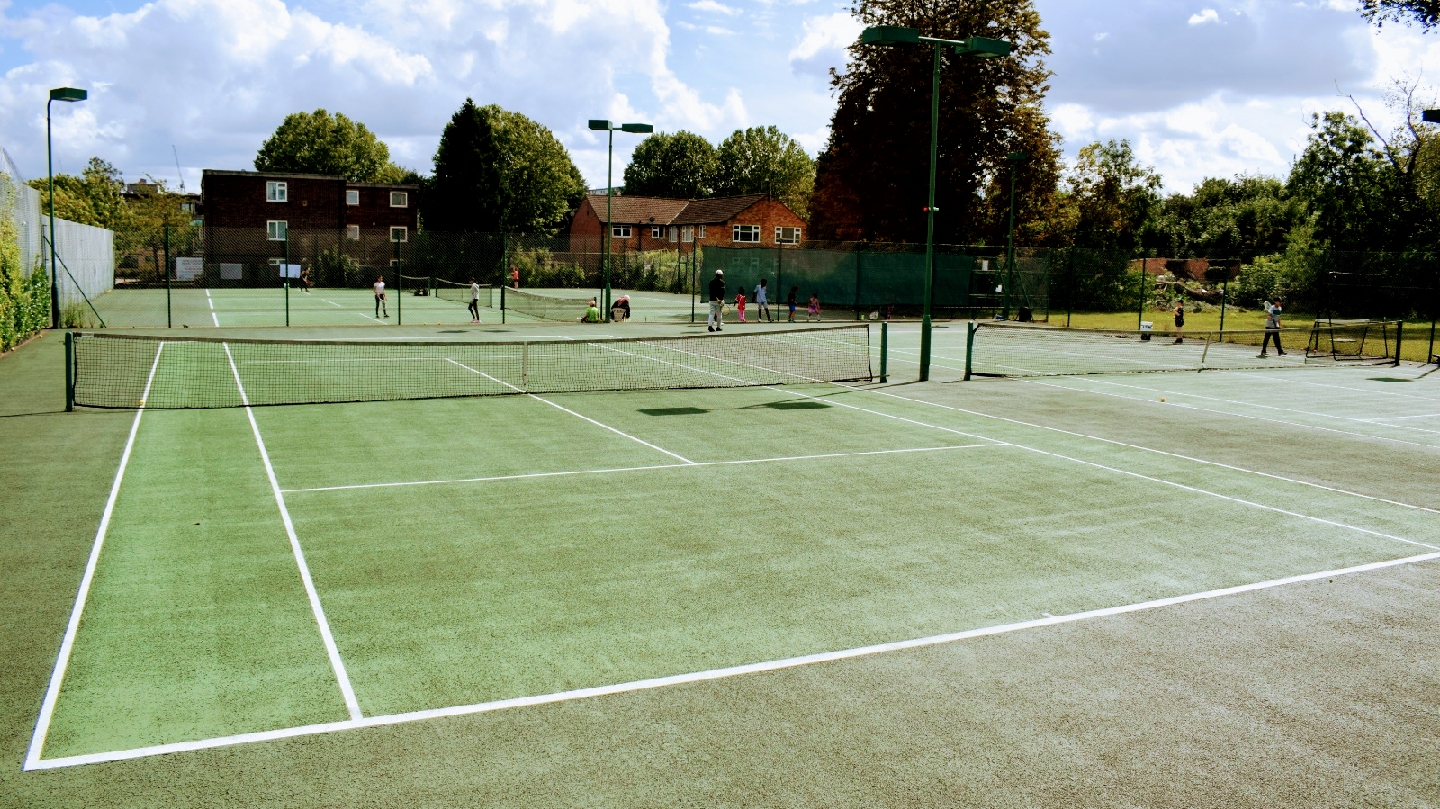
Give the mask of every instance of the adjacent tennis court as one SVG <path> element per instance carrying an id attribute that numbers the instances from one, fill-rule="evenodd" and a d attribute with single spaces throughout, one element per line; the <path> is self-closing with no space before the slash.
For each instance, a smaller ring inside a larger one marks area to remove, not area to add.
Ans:
<path id="1" fill-rule="evenodd" d="M 754 330 L 731 336 L 608 342 L 574 326 L 575 341 L 483 342 L 470 333 L 359 348 L 220 340 L 93 338 L 106 350 L 77 383 L 78 403 L 136 408 L 107 501 L 90 504 L 100 528 L 24 765 L 32 771 L 332 734 L 375 734 L 374 726 L 431 722 L 651 691 L 877 656 L 1214 599 L 1440 558 L 1433 464 L 1440 447 L 1440 380 L 1418 367 L 1347 366 L 903 384 L 919 335 L 902 327 L 888 334 L 891 384 L 878 383 L 878 337 L 863 325 L 816 331 Z M 967 330 L 936 330 L 936 366 L 963 371 Z M 336 389 L 350 392 L 343 402 L 266 407 L 261 404 L 322 400 Z M 450 398 L 413 401 L 429 384 Z"/>

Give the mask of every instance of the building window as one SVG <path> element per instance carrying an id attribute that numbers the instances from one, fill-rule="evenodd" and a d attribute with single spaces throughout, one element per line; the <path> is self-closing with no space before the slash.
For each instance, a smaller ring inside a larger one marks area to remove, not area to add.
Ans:
<path id="1" fill-rule="evenodd" d="M 268 240 L 279 241 L 285 241 L 288 237 L 288 231 L 287 222 L 283 220 L 268 220 L 266 227 Z"/>
<path id="2" fill-rule="evenodd" d="M 678 242 L 678 233 L 679 229 L 675 226 L 670 226 L 668 230 L 669 241 L 673 243 Z"/>
<path id="3" fill-rule="evenodd" d="M 195 211 L 195 204 L 191 202 L 185 202 L 180 205 L 181 210 L 184 212 L 193 214 Z"/>
<path id="4" fill-rule="evenodd" d="M 285 182 L 266 182 L 266 202 L 284 202 L 288 201 L 288 184 Z"/>
<path id="5" fill-rule="evenodd" d="M 683 226 L 681 229 L 681 241 L 687 243 L 694 242 L 694 226 Z"/>
<path id="6" fill-rule="evenodd" d="M 627 225 L 612 225 L 612 238 L 628 239 L 631 238 L 631 226 Z"/>
<path id="7" fill-rule="evenodd" d="M 408 242 L 408 227 L 390 227 L 390 240 L 393 242 Z M 358 227 L 357 229 L 357 237 L 358 235 Z"/>
<path id="8" fill-rule="evenodd" d="M 732 225 L 732 241 L 739 243 L 760 243 L 761 239 L 760 232 L 760 227 L 757 225 Z"/>
<path id="9" fill-rule="evenodd" d="M 346 236 L 348 240 L 357 241 L 360 239 L 360 229 L 358 225 L 348 225 L 346 231 Z"/>
<path id="10" fill-rule="evenodd" d="M 408 192 L 390 192 L 390 207 L 399 208 L 408 207 Z"/>
<path id="11" fill-rule="evenodd" d="M 346 189 L 346 204 L 349 206 L 358 206 L 360 203 L 360 192 L 356 189 Z"/>
<path id="12" fill-rule="evenodd" d="M 658 239 L 662 238 L 663 230 L 663 226 L 652 226 L 650 230 L 651 230 L 651 238 Z"/>
<path id="13" fill-rule="evenodd" d="M 698 238 L 703 240 L 706 236 L 706 226 L 702 224 L 698 226 Z"/>
<path id="14" fill-rule="evenodd" d="M 800 244 L 801 229 L 793 227 L 775 227 L 775 243 L 783 245 L 796 245 Z"/>

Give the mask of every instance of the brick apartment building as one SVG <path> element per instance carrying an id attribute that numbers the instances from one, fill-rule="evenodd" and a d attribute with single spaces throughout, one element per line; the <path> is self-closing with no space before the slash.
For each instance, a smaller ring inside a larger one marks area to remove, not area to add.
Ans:
<path id="1" fill-rule="evenodd" d="M 671 199 L 620 195 L 612 197 L 612 248 L 615 252 L 719 246 L 757 246 L 798 245 L 803 239 L 804 221 L 784 204 L 766 195 L 750 195 L 694 200 Z M 606 211 L 606 195 L 587 194 L 571 222 L 572 250 L 579 250 L 579 242 L 600 252 Z"/>
<path id="2" fill-rule="evenodd" d="M 206 264 L 218 267 L 222 280 L 258 281 L 262 277 L 279 282 L 279 274 L 272 269 L 284 260 L 288 236 L 290 263 L 310 264 L 328 250 L 345 256 L 367 270 L 390 267 L 398 243 L 403 246 L 417 232 L 419 185 L 353 183 L 340 176 L 273 173 L 206 169 L 202 174 L 201 213 L 203 218 Z M 317 283 L 344 283 L 344 279 L 321 278 Z"/>

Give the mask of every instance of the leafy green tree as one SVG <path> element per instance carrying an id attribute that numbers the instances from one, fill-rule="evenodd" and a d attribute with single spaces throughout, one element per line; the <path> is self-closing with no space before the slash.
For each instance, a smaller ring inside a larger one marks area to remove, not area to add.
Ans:
<path id="1" fill-rule="evenodd" d="M 381 170 L 371 182 L 390 184 L 421 184 L 425 178 L 415 170 L 389 161 Z"/>
<path id="2" fill-rule="evenodd" d="M 436 155 L 434 174 L 421 198 L 421 212 L 426 226 L 431 229 L 554 234 L 585 193 L 584 180 L 565 148 L 547 128 L 518 113 L 507 111 L 494 104 L 479 108 L 468 98 L 444 129 Z"/>
<path id="3" fill-rule="evenodd" d="M 772 125 L 738 130 L 721 143 L 716 153 L 715 193 L 721 196 L 763 193 L 772 195 L 792 209 L 803 219 L 808 219 L 810 198 L 813 192 L 815 179 L 815 163 L 798 143 Z"/>
<path id="4" fill-rule="evenodd" d="M 98 157 L 91 157 L 80 177 L 62 174 L 54 176 L 55 192 L 55 217 L 84 224 L 116 230 L 126 226 L 128 211 L 123 195 L 123 179 L 117 167 Z M 49 215 L 49 192 L 47 178 L 37 178 L 27 183 L 41 193 L 41 211 Z"/>
<path id="5" fill-rule="evenodd" d="M 914 27 L 926 36 L 957 39 L 980 35 L 1013 42 L 1012 56 L 1001 59 L 967 59 L 943 51 L 938 137 L 936 241 L 956 243 L 981 238 L 1003 238 L 1001 210 L 1008 210 L 1008 152 L 1027 152 L 1018 189 L 1025 221 L 1050 216 L 1059 154 L 1042 107 L 1049 74 L 1043 60 L 1051 48 L 1031 0 L 957 0 L 927 4 L 916 0 L 857 0 L 851 11 L 864 24 Z M 929 163 L 932 48 L 911 46 L 881 47 L 856 44 L 850 48 L 850 65 L 843 74 L 833 74 L 832 85 L 839 96 L 827 148 L 817 161 L 816 188 L 811 207 L 811 232 L 820 238 L 919 242 L 925 238 Z M 1003 206 L 993 199 L 1002 183 L 1007 200 Z"/>
<path id="6" fill-rule="evenodd" d="M 1378 27 L 1382 26 L 1384 22 L 1413 23 L 1425 30 L 1434 29 L 1440 22 L 1440 0 L 1361 0 L 1360 6 L 1363 15 Z"/>
<path id="7" fill-rule="evenodd" d="M 683 130 L 674 134 L 658 133 L 649 136 L 638 144 L 624 173 L 624 192 L 631 195 L 689 199 L 705 198 L 712 195 L 716 172 L 716 150 L 705 138 Z"/>
<path id="8" fill-rule="evenodd" d="M 1095 142 L 1080 149 L 1075 165 L 1067 174 L 1065 200 L 1073 212 L 1072 242 L 1077 247 L 1120 249 L 1132 250 L 1140 247 L 1158 201 L 1162 180 L 1152 167 L 1140 165 L 1127 139 L 1105 143 Z"/>
<path id="9" fill-rule="evenodd" d="M 1374 138 L 1359 120 L 1339 111 L 1312 115 L 1311 130 L 1306 148 L 1294 165 L 1287 183 L 1289 192 L 1307 203 L 1315 222 L 1315 236 L 1325 245 L 1341 249 L 1360 249 L 1398 246 L 1408 241 L 1411 234 L 1404 231 L 1402 209 L 1409 201 L 1386 154 L 1376 147 Z"/>
<path id="10" fill-rule="evenodd" d="M 322 108 L 310 113 L 301 112 L 289 114 L 257 153 L 254 164 L 257 171 L 340 175 L 352 182 L 376 182 L 389 164 L 389 148 L 362 123 L 351 120 L 341 112 L 332 115 Z"/>
<path id="11" fill-rule="evenodd" d="M 1241 175 L 1234 179 L 1208 178 L 1196 186 L 1192 194 L 1173 194 L 1161 203 L 1152 227 L 1153 239 L 1147 239 L 1163 256 L 1197 255 L 1218 258 L 1249 257 L 1282 252 L 1293 229 L 1309 218 L 1305 200 L 1291 195 L 1280 180 L 1269 177 Z"/>

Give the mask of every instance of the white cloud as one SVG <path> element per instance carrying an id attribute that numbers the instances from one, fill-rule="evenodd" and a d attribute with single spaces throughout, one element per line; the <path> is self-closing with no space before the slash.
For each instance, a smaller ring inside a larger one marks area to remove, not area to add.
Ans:
<path id="1" fill-rule="evenodd" d="M 845 63 L 845 49 L 855 42 L 863 29 L 863 25 L 849 12 L 837 12 L 832 14 L 810 17 L 804 20 L 800 39 L 788 54 L 789 63 L 796 72 L 827 76 L 831 67 L 842 67 Z"/>
<path id="2" fill-rule="evenodd" d="M 728 15 L 736 15 L 740 13 L 740 10 L 712 0 L 698 0 L 700 1 L 687 4 L 689 8 L 702 12 L 716 13 Z"/>
<path id="3" fill-rule="evenodd" d="M 1191 15 L 1186 23 L 1191 26 L 1202 25 L 1208 23 L 1219 23 L 1220 19 L 1217 10 L 1208 8 L 1200 12 Z"/>

